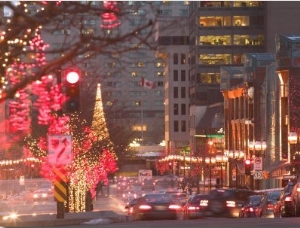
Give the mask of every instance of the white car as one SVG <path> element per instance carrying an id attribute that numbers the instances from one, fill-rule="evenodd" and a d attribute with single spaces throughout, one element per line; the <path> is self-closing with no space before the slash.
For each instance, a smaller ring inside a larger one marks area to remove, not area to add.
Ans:
<path id="1" fill-rule="evenodd" d="M 48 200 L 51 196 L 52 195 L 53 195 L 51 191 L 52 190 L 46 189 L 39 189 L 34 191 L 32 196 L 34 201 Z"/>

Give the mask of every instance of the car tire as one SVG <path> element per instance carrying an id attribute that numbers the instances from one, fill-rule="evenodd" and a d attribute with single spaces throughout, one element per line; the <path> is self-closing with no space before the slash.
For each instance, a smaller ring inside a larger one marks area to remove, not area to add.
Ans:
<path id="1" fill-rule="evenodd" d="M 282 218 L 285 217 L 284 214 L 284 212 L 282 208 L 279 209 L 281 210 L 277 211 L 279 212 L 275 214 L 277 215 L 274 214 L 274 217 L 278 218 Z"/>
<path id="2" fill-rule="evenodd" d="M 184 213 L 183 212 L 179 212 L 178 214 L 177 212 L 177 220 L 184 220 Z"/>
<path id="3" fill-rule="evenodd" d="M 299 217 L 300 215 L 300 209 L 298 205 L 296 203 L 295 206 L 295 217 Z"/>

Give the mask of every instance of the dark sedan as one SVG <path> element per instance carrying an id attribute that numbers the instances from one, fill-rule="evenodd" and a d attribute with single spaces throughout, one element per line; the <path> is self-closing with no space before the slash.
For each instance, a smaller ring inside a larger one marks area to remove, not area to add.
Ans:
<path id="1" fill-rule="evenodd" d="M 132 215 L 133 208 L 137 201 L 137 200 L 138 199 L 134 198 L 130 200 L 129 199 L 129 203 L 128 201 L 125 207 L 126 211 L 127 209 L 127 214 L 130 215 Z"/>
<path id="2" fill-rule="evenodd" d="M 146 194 L 142 197 L 138 198 L 136 204 L 133 206 L 132 211 L 133 220 L 158 219 L 177 219 L 178 214 L 182 209 L 181 205 L 174 201 L 174 199 L 170 194 L 162 193 L 148 193 L 150 194 Z"/>
<path id="3" fill-rule="evenodd" d="M 259 205 L 258 206 L 255 210 L 255 213 L 256 217 L 273 218 L 274 218 L 274 204 L 275 206 L 278 201 L 281 193 L 281 190 L 271 190 L 267 192 L 266 192 L 261 200 Z"/>
<path id="4" fill-rule="evenodd" d="M 255 209 L 259 204 L 263 196 L 264 195 L 250 195 L 247 200 L 244 204 L 242 208 L 240 209 L 239 216 L 241 218 L 246 218 L 255 217 Z"/>
<path id="5" fill-rule="evenodd" d="M 182 210 L 183 215 L 183 219 L 189 219 L 200 218 L 204 216 L 204 212 L 207 206 L 209 195 L 205 194 L 196 194 L 198 195 L 191 196 L 188 200 L 186 204 L 184 206 Z"/>
<path id="6" fill-rule="evenodd" d="M 295 209 L 293 205 L 292 198 L 292 192 L 294 187 L 294 183 L 293 182 L 289 182 L 281 192 L 279 199 L 275 205 L 274 206 L 274 217 L 278 218 L 283 217 L 294 217 L 295 215 Z"/>

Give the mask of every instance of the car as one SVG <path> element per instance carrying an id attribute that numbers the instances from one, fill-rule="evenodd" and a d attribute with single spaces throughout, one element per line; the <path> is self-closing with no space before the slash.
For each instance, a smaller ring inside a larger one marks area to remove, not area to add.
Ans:
<path id="1" fill-rule="evenodd" d="M 140 220 L 151 219 L 174 219 L 174 220 L 178 218 L 179 211 L 182 209 L 181 205 L 180 205 L 174 201 L 173 197 L 169 194 L 163 193 L 149 193 L 137 198 L 137 203 L 133 206 L 132 211 L 132 217 L 134 221 Z"/>
<path id="2" fill-rule="evenodd" d="M 208 194 L 197 194 L 192 196 L 191 196 L 183 207 L 182 210 L 182 218 L 185 219 L 192 219 L 204 217 L 204 212 L 207 206 L 207 203 L 210 195 Z"/>
<path id="3" fill-rule="evenodd" d="M 279 199 L 275 205 L 274 206 L 274 211 L 273 209 L 274 215 L 274 217 L 278 218 L 285 217 L 294 217 L 295 215 L 295 209 L 292 200 L 292 192 L 294 188 L 294 182 L 290 181 L 281 192 Z"/>
<path id="4" fill-rule="evenodd" d="M 231 217 L 238 218 L 240 210 L 244 204 L 244 203 L 250 195 L 254 195 L 255 193 L 254 191 L 246 189 L 222 188 L 217 188 L 219 189 L 214 189 L 210 192 L 210 196 L 208 202 L 207 208 L 205 209 L 205 213 L 207 216 L 226 217 Z"/>
<path id="5" fill-rule="evenodd" d="M 155 189 L 155 184 L 153 180 L 151 179 L 144 179 L 142 183 L 141 188 L 142 191 L 147 190 L 154 191 Z"/>
<path id="6" fill-rule="evenodd" d="M 50 199 L 51 195 L 53 196 L 53 191 L 52 193 L 51 189 L 37 189 L 39 190 L 35 190 L 32 195 L 33 200 L 36 201 L 42 201 Z"/>
<path id="7" fill-rule="evenodd" d="M 186 204 L 187 200 L 187 194 L 182 192 L 168 192 L 168 191 L 164 193 L 169 194 L 174 198 L 175 202 L 176 202 L 182 206 L 184 206 Z"/>
<path id="8" fill-rule="evenodd" d="M 127 210 L 127 214 L 130 215 L 132 215 L 133 208 L 136 203 L 137 203 L 137 199 L 135 198 L 132 199 L 126 204 L 125 209 Z"/>
<path id="9" fill-rule="evenodd" d="M 295 212 L 295 216 L 298 217 L 300 216 L 300 183 L 296 183 L 294 187 L 293 188 L 292 195 L 291 193 L 292 204 Z"/>
<path id="10" fill-rule="evenodd" d="M 8 206 L 10 205 L 6 202 L 0 202 L 0 221 L 2 221 L 11 219 L 15 219 L 17 216 L 17 212 L 15 211 L 14 213 L 14 209 Z"/>
<path id="11" fill-rule="evenodd" d="M 278 202 L 281 192 L 281 190 L 270 190 L 264 194 L 261 200 L 259 205 L 255 208 L 255 216 L 257 217 L 274 218 L 274 207 L 277 202 Z"/>
<path id="12" fill-rule="evenodd" d="M 264 195 L 250 195 L 247 200 L 244 204 L 240 210 L 239 215 L 240 218 L 246 218 L 255 217 L 255 209 L 259 204 L 263 196 Z"/>

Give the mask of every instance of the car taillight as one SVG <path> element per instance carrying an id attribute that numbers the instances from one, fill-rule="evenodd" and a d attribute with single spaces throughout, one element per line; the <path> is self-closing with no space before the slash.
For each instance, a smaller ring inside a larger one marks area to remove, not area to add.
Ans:
<path id="1" fill-rule="evenodd" d="M 42 196 L 44 198 L 48 197 L 47 196 L 47 193 L 43 193 Z"/>
<path id="2" fill-rule="evenodd" d="M 153 208 L 149 205 L 141 205 L 140 204 L 139 209 L 144 210 L 149 210 Z"/>
<path id="3" fill-rule="evenodd" d="M 208 200 L 201 200 L 200 202 L 200 206 L 205 207 L 203 206 L 208 206 Z"/>
<path id="4" fill-rule="evenodd" d="M 274 205 L 272 203 L 268 203 L 267 206 L 267 210 L 273 210 L 274 209 Z"/>
<path id="5" fill-rule="evenodd" d="M 254 212 L 254 209 L 251 207 L 250 207 L 246 209 L 248 212 Z"/>
<path id="6" fill-rule="evenodd" d="M 181 206 L 179 205 L 174 204 L 174 206 L 172 203 L 170 206 L 169 204 L 169 209 L 176 210 L 182 209 L 181 208 Z"/>
<path id="7" fill-rule="evenodd" d="M 285 201 L 289 201 L 287 202 L 292 201 L 292 197 L 291 196 L 287 196 L 285 199 Z"/>
<path id="8" fill-rule="evenodd" d="M 189 206 L 188 209 L 189 210 L 193 211 L 194 210 L 199 210 L 201 208 L 197 206 Z"/>
<path id="9" fill-rule="evenodd" d="M 235 201 L 226 201 L 226 207 L 235 207 L 236 205 Z"/>
<path id="10" fill-rule="evenodd" d="M 297 192 L 300 192 L 300 188 L 298 186 L 297 188 Z"/>

